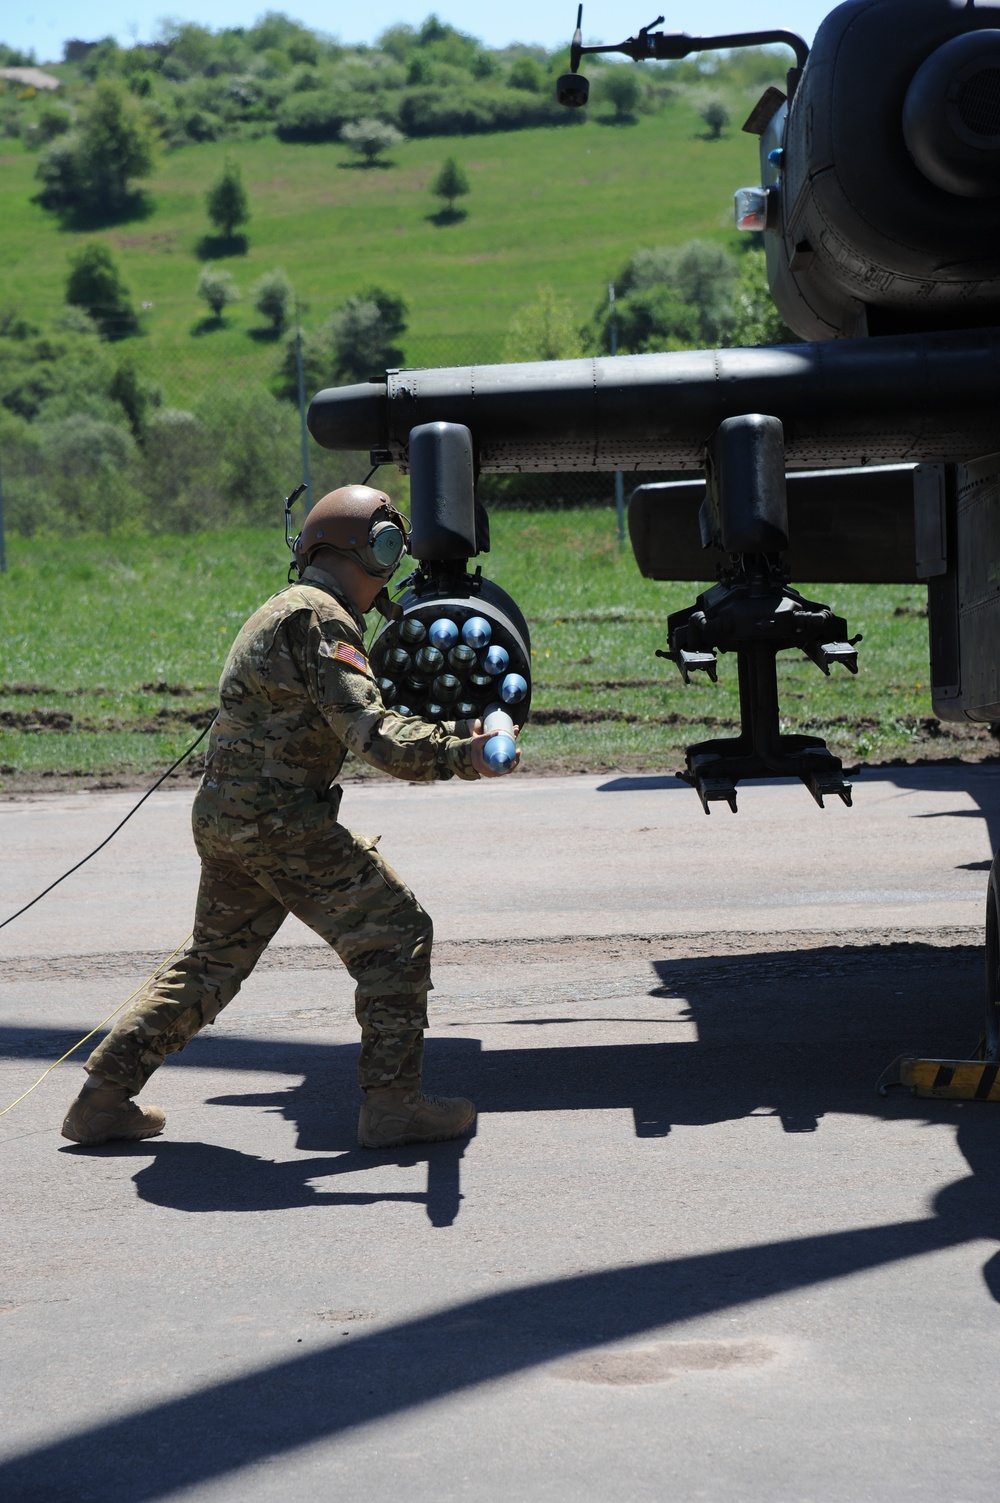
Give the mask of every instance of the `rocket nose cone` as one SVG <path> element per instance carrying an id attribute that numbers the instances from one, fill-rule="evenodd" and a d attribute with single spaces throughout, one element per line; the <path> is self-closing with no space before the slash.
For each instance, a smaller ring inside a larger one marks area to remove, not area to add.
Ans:
<path id="1" fill-rule="evenodd" d="M 386 441 L 387 419 L 387 388 L 384 381 L 374 380 L 366 383 L 322 390 L 311 401 L 307 417 L 307 425 L 312 436 L 321 446 L 334 450 L 366 450 L 384 445 Z"/>

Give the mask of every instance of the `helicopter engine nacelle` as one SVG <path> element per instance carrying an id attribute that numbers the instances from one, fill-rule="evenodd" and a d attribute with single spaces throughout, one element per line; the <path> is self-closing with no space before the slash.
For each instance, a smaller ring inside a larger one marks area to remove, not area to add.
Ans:
<path id="1" fill-rule="evenodd" d="M 755 227 L 764 227 L 769 280 L 776 304 L 788 325 L 805 340 L 979 327 L 1000 323 L 1000 0 L 846 0 L 823 21 L 790 103 L 769 90 L 745 127 L 761 136 L 762 180 L 768 199 Z"/>

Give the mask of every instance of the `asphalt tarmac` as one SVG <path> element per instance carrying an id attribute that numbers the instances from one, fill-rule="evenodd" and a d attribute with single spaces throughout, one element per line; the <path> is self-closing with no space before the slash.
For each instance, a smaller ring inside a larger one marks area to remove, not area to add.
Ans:
<path id="1" fill-rule="evenodd" d="M 380 844 L 435 917 L 438 940 L 426 1087 L 475 1097 L 481 1114 L 471 1141 L 380 1155 L 356 1148 L 356 1035 L 349 978 L 312 934 L 290 919 L 239 997 L 148 1089 L 169 1116 L 162 1139 L 85 1151 L 60 1139 L 57 1126 L 82 1076 L 68 1063 L 0 1121 L 4 1212 L 0 1229 L 0 1498 L 55 1503 L 137 1503 L 147 1499 L 569 1502 L 991 1500 L 996 1492 L 1000 1290 L 1000 1107 L 877 1095 L 878 1076 L 898 1054 L 969 1055 L 983 1004 L 981 934 L 989 855 L 1000 842 L 1000 778 L 988 767 L 870 772 L 857 781 L 855 808 L 817 809 L 801 785 L 747 786 L 736 817 L 723 808 L 707 819 L 690 789 L 659 777 L 512 778 L 487 785 L 355 785 L 346 791 L 342 817 Z M 197 874 L 185 790 L 158 792 L 109 847 L 0 936 L 0 1110 L 136 986 L 187 935 Z M 135 796 L 99 793 L 0 803 L 0 919 L 103 838 Z"/>

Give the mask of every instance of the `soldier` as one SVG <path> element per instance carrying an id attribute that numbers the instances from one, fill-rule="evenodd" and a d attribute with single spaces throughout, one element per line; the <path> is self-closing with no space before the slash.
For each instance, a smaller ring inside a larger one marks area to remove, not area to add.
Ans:
<path id="1" fill-rule="evenodd" d="M 163 1111 L 132 1100 L 168 1054 L 182 1048 L 229 1003 L 290 911 L 329 942 L 356 981 L 356 1014 L 361 1027 L 359 1144 L 378 1149 L 461 1137 L 476 1118 L 471 1101 L 422 1095 L 421 1072 L 432 937 L 432 921 L 369 838 L 355 835 L 337 821 L 342 789 L 333 784 L 349 749 L 375 767 L 410 781 L 493 776 L 482 755 L 488 739 L 479 722 L 432 724 L 385 708 L 364 652 L 364 617 L 383 593 L 406 548 L 406 522 L 384 493 L 357 484 L 331 492 L 313 507 L 294 546 L 300 580 L 272 597 L 245 623 L 230 652 L 220 680 L 220 708 L 211 732 L 205 772 L 193 805 L 193 833 L 202 864 L 192 946 L 147 986 L 85 1063 L 88 1080 L 63 1121 L 62 1136 L 85 1145 L 155 1136 L 165 1127 Z"/>

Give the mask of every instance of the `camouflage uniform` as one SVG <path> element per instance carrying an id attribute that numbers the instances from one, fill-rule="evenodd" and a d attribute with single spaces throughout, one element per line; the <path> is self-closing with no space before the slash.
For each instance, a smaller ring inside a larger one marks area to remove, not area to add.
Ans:
<path id="1" fill-rule="evenodd" d="M 358 1075 L 363 1089 L 395 1084 L 417 1087 L 420 1083 L 432 936 L 432 921 L 368 838 L 355 835 L 337 821 L 341 789 L 331 785 L 350 750 L 378 768 L 408 780 L 474 778 L 470 739 L 457 737 L 454 723 L 437 725 L 385 709 L 364 654 L 363 619 L 344 601 L 333 578 L 311 565 L 300 581 L 270 598 L 244 626 L 231 649 L 220 683 L 220 711 L 211 732 L 205 774 L 193 804 L 193 829 L 202 867 L 191 948 L 142 992 L 87 1061 L 86 1069 L 136 1093 L 168 1054 L 182 1047 L 234 997 L 289 911 L 332 945 L 356 982 L 356 1013 L 363 1033 Z"/>

